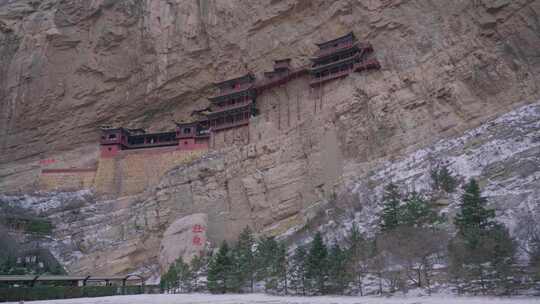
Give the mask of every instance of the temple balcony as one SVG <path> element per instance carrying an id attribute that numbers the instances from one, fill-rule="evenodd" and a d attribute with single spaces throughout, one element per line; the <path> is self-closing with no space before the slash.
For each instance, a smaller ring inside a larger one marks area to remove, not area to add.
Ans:
<path id="1" fill-rule="evenodd" d="M 235 104 L 223 106 L 217 106 L 215 110 L 212 111 L 212 113 L 219 113 L 227 111 L 234 109 L 241 108 L 246 106 L 250 104 L 252 104 L 253 101 L 250 99 L 245 101 L 240 102 L 236 102 Z"/>
<path id="2" fill-rule="evenodd" d="M 380 69 L 381 67 L 379 61 L 376 59 L 369 59 L 362 62 L 354 64 L 354 71 L 356 72 L 360 72 L 364 70 L 375 69 Z"/>
<path id="3" fill-rule="evenodd" d="M 250 124 L 249 123 L 249 119 L 242 119 L 244 120 L 240 120 L 232 122 L 224 123 L 217 126 L 212 127 L 211 130 L 214 131 L 219 131 L 227 129 L 234 128 L 246 125 Z"/>
<path id="4" fill-rule="evenodd" d="M 253 83 L 246 83 L 248 84 L 239 85 L 229 88 L 222 88 L 219 93 L 216 97 L 219 96 L 228 95 L 234 93 L 240 92 L 248 89 L 252 87 L 253 85 Z"/>
<path id="5" fill-rule="evenodd" d="M 354 47 L 358 47 L 359 49 L 364 50 L 367 52 L 373 51 L 372 45 L 369 43 L 354 42 L 350 42 L 342 43 L 337 45 L 337 46 L 319 50 L 315 53 L 315 57 L 324 57 L 343 50 L 350 49 Z"/>
<path id="6" fill-rule="evenodd" d="M 324 76 L 320 77 L 313 78 L 310 82 L 310 86 L 314 86 L 319 85 L 325 82 L 336 79 L 348 76 L 352 71 L 356 72 L 360 72 L 365 70 L 374 69 L 380 69 L 380 64 L 377 59 L 370 59 L 357 63 L 355 63 L 352 69 L 348 68 L 339 70 L 339 71 L 334 73 L 330 73 Z"/>
<path id="7" fill-rule="evenodd" d="M 290 60 L 282 60 L 280 61 L 276 61 L 273 68 L 275 69 L 273 70 L 289 70 L 291 66 L 290 65 Z"/>
<path id="8" fill-rule="evenodd" d="M 326 64 L 318 65 L 314 65 L 311 70 L 312 72 L 313 73 L 324 70 L 329 68 L 346 64 L 352 61 L 360 61 L 360 60 L 363 55 L 362 51 L 357 53 L 351 56 L 345 57 L 336 61 L 330 62 Z"/>
<path id="9" fill-rule="evenodd" d="M 302 75 L 309 71 L 309 66 L 303 66 L 293 69 L 286 73 L 276 74 L 273 77 L 264 79 L 264 80 L 258 82 L 255 87 L 258 92 L 261 92 L 267 89 L 277 86 L 282 85 L 293 79 Z"/>
<path id="10" fill-rule="evenodd" d="M 329 74 L 322 77 L 318 77 L 311 80 L 310 82 L 310 86 L 314 86 L 319 85 L 325 82 L 336 79 L 345 77 L 349 75 L 352 71 L 351 69 L 346 69 L 348 70 L 341 70 L 335 73 L 329 73 Z"/>
<path id="11" fill-rule="evenodd" d="M 178 144 L 178 141 L 176 140 L 172 141 L 160 142 L 147 143 L 135 144 L 129 144 L 127 148 L 130 149 L 149 148 L 158 147 L 169 146 L 173 146 Z"/>

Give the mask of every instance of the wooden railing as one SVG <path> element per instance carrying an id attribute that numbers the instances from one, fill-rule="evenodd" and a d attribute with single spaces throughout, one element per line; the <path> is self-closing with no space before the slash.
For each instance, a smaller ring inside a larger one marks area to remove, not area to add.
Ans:
<path id="1" fill-rule="evenodd" d="M 252 101 L 251 99 L 246 101 L 236 103 L 232 105 L 222 106 L 211 112 L 214 113 L 223 112 L 229 110 L 243 107 L 252 103 Z"/>
<path id="2" fill-rule="evenodd" d="M 319 77 L 315 78 L 310 81 L 310 86 L 314 86 L 318 84 L 320 84 L 327 81 L 339 78 L 344 77 L 351 73 L 351 69 L 347 69 L 347 70 L 329 74 L 323 77 Z"/>
<path id="3" fill-rule="evenodd" d="M 128 144 L 127 147 L 127 149 L 131 149 L 155 147 L 168 146 L 176 145 L 178 144 L 178 140 L 172 140 L 170 141 L 165 141 L 149 143 L 132 144 Z"/>
<path id="4" fill-rule="evenodd" d="M 291 70 L 287 73 L 273 78 L 266 79 L 257 83 L 255 87 L 258 92 L 262 92 L 263 90 L 271 88 L 285 83 L 309 71 L 309 66 L 305 65 Z"/>
<path id="5" fill-rule="evenodd" d="M 218 92 L 218 96 L 227 95 L 233 93 L 238 92 L 251 88 L 253 85 L 253 83 L 249 83 L 237 87 L 225 89 L 221 89 L 219 93 Z"/>
<path id="6" fill-rule="evenodd" d="M 375 69 L 380 69 L 380 64 L 377 59 L 369 59 L 362 62 L 354 64 L 354 71 L 356 72 L 360 72 L 364 70 Z"/>
<path id="7" fill-rule="evenodd" d="M 349 74 L 353 71 L 356 72 L 360 72 L 364 70 L 375 69 L 380 69 L 380 64 L 377 59 L 369 59 L 358 63 L 354 63 L 353 69 L 349 69 L 330 74 L 320 77 L 315 78 L 310 81 L 310 85 L 313 86 L 331 80 L 347 76 Z"/>
<path id="8" fill-rule="evenodd" d="M 336 64 L 338 65 L 345 62 L 359 58 L 363 55 L 363 52 L 359 52 L 351 56 L 347 57 L 340 60 L 328 63 L 315 66 L 312 67 L 312 70 L 318 70 L 326 68 Z"/>
<path id="9" fill-rule="evenodd" d="M 211 127 L 212 132 L 213 131 L 217 131 L 232 128 L 240 126 L 249 124 L 249 119 L 245 119 L 243 120 L 237 121 L 230 123 L 224 123 L 217 126 Z"/>
<path id="10" fill-rule="evenodd" d="M 369 52 L 373 50 L 372 45 L 369 43 L 362 43 L 358 42 L 352 43 L 354 42 L 351 42 L 347 43 L 339 44 L 338 46 L 321 50 L 320 50 L 315 53 L 315 57 L 322 57 L 344 49 L 353 48 L 351 47 L 357 46 L 361 49 L 363 49 Z"/>

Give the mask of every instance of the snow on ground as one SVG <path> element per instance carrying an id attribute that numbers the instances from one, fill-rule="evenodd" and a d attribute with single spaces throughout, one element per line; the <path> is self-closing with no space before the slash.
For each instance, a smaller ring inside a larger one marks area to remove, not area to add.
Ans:
<path id="1" fill-rule="evenodd" d="M 60 300 L 41 301 L 25 302 L 35 304 L 148 304 L 146 303 L 155 304 L 483 304 L 487 303 L 494 304 L 536 304 L 540 303 L 540 297 L 534 298 L 500 298 L 478 297 L 442 297 L 438 296 L 428 297 L 394 297 L 390 298 L 372 297 L 339 297 L 335 296 L 313 297 L 285 297 L 260 294 L 230 295 L 188 294 L 179 294 L 171 295 L 160 294 L 156 295 L 143 295 L 121 296 L 94 298 L 87 298 Z"/>

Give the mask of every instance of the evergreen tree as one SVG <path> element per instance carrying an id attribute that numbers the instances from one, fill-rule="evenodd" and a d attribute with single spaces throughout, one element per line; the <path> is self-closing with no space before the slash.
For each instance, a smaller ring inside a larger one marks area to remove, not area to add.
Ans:
<path id="1" fill-rule="evenodd" d="M 286 248 L 272 237 L 263 237 L 258 241 L 257 246 L 256 258 L 255 258 L 257 265 L 256 277 L 260 280 L 264 280 L 265 284 L 265 291 L 272 291 L 279 292 L 285 289 L 286 280 L 283 279 L 286 275 Z"/>
<path id="2" fill-rule="evenodd" d="M 534 280 L 539 281 L 540 281 L 540 240 L 536 240 L 531 244 L 531 248 L 529 256 L 529 265 L 531 268 L 533 272 L 533 276 Z"/>
<path id="3" fill-rule="evenodd" d="M 207 269 L 207 264 L 208 262 L 206 257 L 203 252 L 201 255 L 197 255 L 191 260 L 190 264 L 190 268 L 193 274 L 192 290 L 195 291 L 202 291 L 204 288 L 201 284 L 199 280 L 199 276 L 203 276 L 205 273 Z"/>
<path id="4" fill-rule="evenodd" d="M 398 221 L 399 225 L 403 225 L 413 227 L 421 227 L 430 226 L 436 222 L 440 220 L 435 211 L 431 207 L 428 202 L 417 193 L 413 192 L 414 193 L 410 194 L 406 200 L 404 205 L 400 207 L 399 217 Z"/>
<path id="5" fill-rule="evenodd" d="M 304 296 L 306 295 L 306 260 L 307 254 L 306 250 L 302 247 L 297 247 L 292 258 L 290 267 L 291 285 L 297 295 L 300 294 Z"/>
<path id="6" fill-rule="evenodd" d="M 255 257 L 253 251 L 255 241 L 251 229 L 247 226 L 240 234 L 237 246 L 237 262 L 240 275 L 240 279 L 241 285 L 245 285 L 246 281 L 249 285 L 250 291 L 253 292 L 255 277 L 256 266 L 255 263 Z"/>
<path id="7" fill-rule="evenodd" d="M 371 258 L 372 249 L 368 241 L 363 238 L 356 225 L 357 224 L 353 224 L 350 235 L 347 240 L 348 247 L 347 262 L 348 266 L 347 271 L 350 278 L 355 280 L 356 284 L 361 296 L 363 296 L 363 278 L 367 275 L 368 271 L 370 256 Z"/>
<path id="8" fill-rule="evenodd" d="M 322 235 L 318 231 L 311 243 L 309 252 L 306 261 L 306 276 L 309 286 L 313 293 L 325 293 L 325 282 L 327 279 L 327 262 L 328 252 L 327 248 L 322 239 Z"/>
<path id="9" fill-rule="evenodd" d="M 225 293 L 231 289 L 229 289 L 230 283 L 230 279 L 233 266 L 233 262 L 229 248 L 229 246 L 225 240 L 220 247 L 217 253 L 213 256 L 209 265 L 207 283 L 208 290 L 213 293 Z"/>
<path id="10" fill-rule="evenodd" d="M 195 279 L 195 275 L 191 268 L 188 264 L 183 261 L 182 257 L 180 257 L 175 261 L 174 267 L 176 271 L 178 286 L 181 292 L 191 292 L 193 288 L 193 283 Z"/>
<path id="11" fill-rule="evenodd" d="M 505 226 L 493 221 L 495 215 L 494 210 L 490 210 L 485 207 L 487 200 L 482 196 L 478 185 L 475 180 L 471 180 L 465 187 L 465 192 L 462 196 L 459 213 L 457 214 L 454 222 L 458 232 L 456 236 L 449 245 L 450 261 L 450 273 L 461 289 L 470 289 L 474 291 L 478 289 L 484 294 L 496 288 L 502 293 L 509 293 L 508 279 L 511 275 L 515 252 L 515 242 L 510 236 Z"/>
<path id="12" fill-rule="evenodd" d="M 454 176 L 452 175 L 447 166 L 441 166 L 443 167 L 438 167 L 431 171 L 431 175 L 433 183 L 433 188 L 436 190 L 442 190 L 448 193 L 454 192 L 458 184 L 458 182 Z"/>
<path id="13" fill-rule="evenodd" d="M 272 259 L 271 274 L 272 279 L 273 277 L 273 284 L 269 287 L 279 293 L 288 294 L 288 286 L 287 281 L 288 277 L 287 256 L 287 249 L 284 243 L 278 242 L 274 259 Z"/>
<path id="14" fill-rule="evenodd" d="M 388 231 L 396 228 L 399 224 L 401 195 L 398 188 L 395 184 L 391 183 L 386 186 L 384 190 L 383 201 L 383 208 L 381 217 L 382 221 L 381 226 L 381 230 Z"/>
<path id="15" fill-rule="evenodd" d="M 169 268 L 167 272 L 161 277 L 160 284 L 161 289 L 165 290 L 168 292 L 175 292 L 176 289 L 178 285 L 178 275 L 174 262 Z"/>
<path id="16" fill-rule="evenodd" d="M 350 281 L 347 270 L 347 259 L 348 261 L 347 251 L 342 250 L 338 244 L 334 244 L 329 250 L 328 259 L 328 287 L 327 292 L 334 294 L 341 294 L 347 288 Z"/>
<path id="17" fill-rule="evenodd" d="M 478 232 L 488 229 L 493 223 L 492 219 L 496 216 L 494 210 L 487 209 L 485 206 L 487 202 L 486 198 L 482 197 L 478 183 L 472 178 L 469 183 L 465 187 L 465 191 L 461 198 L 460 209 L 459 213 L 456 216 L 454 223 L 460 235 L 473 246 Z"/>

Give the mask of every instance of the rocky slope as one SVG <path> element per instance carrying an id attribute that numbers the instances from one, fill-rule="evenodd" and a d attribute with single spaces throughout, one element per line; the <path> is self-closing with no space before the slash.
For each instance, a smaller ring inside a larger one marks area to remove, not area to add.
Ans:
<path id="1" fill-rule="evenodd" d="M 540 102 L 520 108 L 469 131 L 460 137 L 442 140 L 426 148 L 407 153 L 397 159 L 367 163 L 350 160 L 343 163 L 343 175 L 330 192 L 325 192 L 325 187 L 311 181 L 318 179 L 318 173 L 302 153 L 288 155 L 281 149 L 270 149 L 268 145 L 255 147 L 251 150 L 237 149 L 211 155 L 199 162 L 177 168 L 164 177 L 160 185 L 143 196 L 96 202 L 90 192 L 40 194 L 36 196 L 1 196 L 0 201 L 6 204 L 21 206 L 52 219 L 56 227 L 51 238 L 42 242 L 43 246 L 50 249 L 72 273 L 118 273 L 136 271 L 149 275 L 158 273 L 161 266 L 167 265 L 166 257 L 172 253 L 190 256 L 205 248 L 192 245 L 189 231 L 194 223 L 206 227 L 203 242 L 217 243 L 223 239 L 231 239 L 247 224 L 261 233 L 276 235 L 291 242 L 302 243 L 316 229 L 323 231 L 329 241 L 340 241 L 355 222 L 366 233 L 372 233 L 376 225 L 383 186 L 390 182 L 400 185 L 403 191 L 431 191 L 430 169 L 445 163 L 461 182 L 473 177 L 479 180 L 492 208 L 497 211 L 498 220 L 506 223 L 514 235 L 520 235 L 518 222 L 531 217 L 538 222 L 540 218 L 539 184 L 540 148 Z M 441 196 L 437 199 L 441 212 L 451 218 L 456 210 L 460 192 Z"/>
<path id="2" fill-rule="evenodd" d="M 129 1 L 5 1 L 0 1 L 0 53 L 0 135 L 0 187 L 6 192 L 32 190 L 39 168 L 35 162 L 41 158 L 61 158 L 68 165 L 84 167 L 97 160 L 97 126 L 111 123 L 160 129 L 170 128 L 170 121 L 184 118 L 194 109 L 206 106 L 212 83 L 250 70 L 258 73 L 270 67 L 272 59 L 292 57 L 296 65 L 307 61 L 318 43 L 352 30 L 363 40 L 371 40 L 383 70 L 354 76 L 327 84 L 322 91 L 310 91 L 305 78 L 278 89 L 260 101 L 267 110 L 289 102 L 291 92 L 298 92 L 300 100 L 312 102 L 313 110 L 305 110 L 297 123 L 282 130 L 263 114 L 253 122 L 254 133 L 280 129 L 255 143 L 213 152 L 195 162 L 170 171 L 155 188 L 149 188 L 144 194 L 104 201 L 91 195 L 42 193 L 39 198 L 2 195 L 2 202 L 28 204 L 30 209 L 49 206 L 41 211 L 57 225 L 51 240 L 43 242 L 74 273 L 116 273 L 136 271 L 152 274 L 158 269 L 160 251 L 181 252 L 168 233 L 165 243 L 162 235 L 179 220 L 197 213 L 207 220 L 207 238 L 212 242 L 232 238 L 247 224 L 262 233 L 297 236 L 323 212 L 322 229 L 341 231 L 355 218 L 368 232 L 382 184 L 393 181 L 418 190 L 426 189 L 428 168 L 446 160 L 453 172 L 463 177 L 480 177 L 493 203 L 509 222 L 525 211 L 538 212 L 536 197 L 538 109 L 540 70 L 540 1 L 508 0 L 459 1 L 227 1 Z M 346 211 L 340 222 L 326 222 L 337 209 Z M 455 197 L 446 197 L 441 203 L 451 214 Z M 516 108 L 512 113 L 485 123 Z"/>

